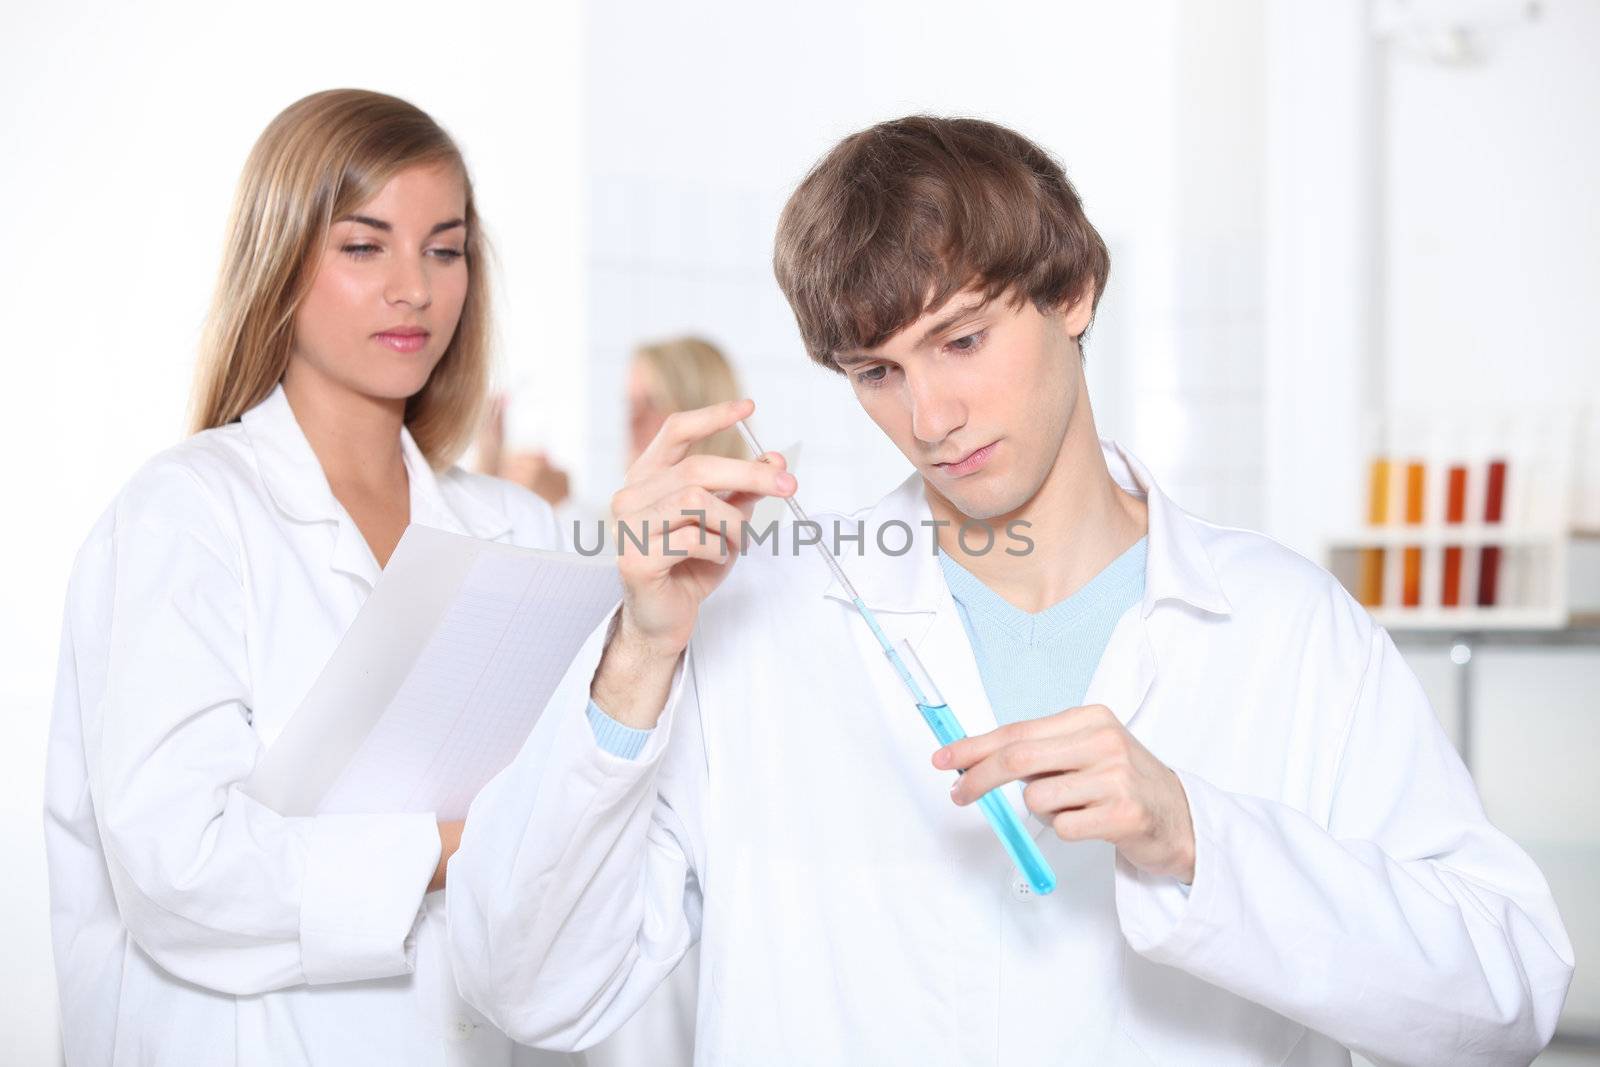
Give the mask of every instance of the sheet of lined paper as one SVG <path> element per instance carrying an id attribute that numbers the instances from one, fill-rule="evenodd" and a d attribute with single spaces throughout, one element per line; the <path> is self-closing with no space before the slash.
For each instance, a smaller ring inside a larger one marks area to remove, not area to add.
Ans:
<path id="1" fill-rule="evenodd" d="M 408 675 L 320 807 L 324 812 L 437 812 L 441 818 L 462 818 L 476 792 L 514 757 L 579 646 L 619 598 L 614 573 L 552 559 L 483 556 L 474 565 Z"/>

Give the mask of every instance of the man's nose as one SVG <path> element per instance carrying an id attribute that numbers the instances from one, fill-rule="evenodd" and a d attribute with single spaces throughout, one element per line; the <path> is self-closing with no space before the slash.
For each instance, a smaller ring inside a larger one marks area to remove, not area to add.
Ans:
<path id="1" fill-rule="evenodd" d="M 939 383 L 937 372 L 907 370 L 906 381 L 910 399 L 913 435 L 919 440 L 931 444 L 939 442 L 964 424 L 966 416 L 965 404 L 955 390 Z"/>

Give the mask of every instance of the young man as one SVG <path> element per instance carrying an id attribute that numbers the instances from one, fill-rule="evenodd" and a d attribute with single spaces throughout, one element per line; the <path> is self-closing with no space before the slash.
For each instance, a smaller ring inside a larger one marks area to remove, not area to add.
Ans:
<path id="1" fill-rule="evenodd" d="M 750 462 L 686 456 L 687 446 L 753 412 L 747 400 L 674 416 L 630 472 L 613 511 L 647 543 L 623 542 L 624 604 L 579 655 L 520 757 L 477 798 L 449 875 L 449 916 L 462 990 L 500 1026 L 527 1043 L 580 1049 L 618 1026 L 698 938 L 702 945 L 697 1061 L 741 1064 L 1346 1063 L 1346 1046 L 1387 1061 L 1468 1064 L 1525 1062 L 1550 1039 L 1572 970 L 1572 951 L 1542 876 L 1525 855 L 1486 821 L 1472 783 L 1390 640 L 1328 574 L 1262 536 L 1214 526 L 1179 510 L 1128 452 L 1098 439 L 1083 377 L 1081 343 L 1107 276 L 1107 254 L 1061 169 L 1028 140 L 990 123 L 917 117 L 875 126 L 837 145 L 793 195 L 779 227 L 776 269 L 812 358 L 846 375 L 861 405 L 917 470 L 885 500 L 853 517 L 819 516 L 820 531 L 891 638 L 908 640 L 970 737 L 937 752 L 888 661 L 805 537 L 777 536 L 737 559 L 754 499 L 796 491 L 777 456 Z M 973 801 L 995 787 L 1020 811 L 1060 882 L 1041 896 L 1017 875 Z"/>

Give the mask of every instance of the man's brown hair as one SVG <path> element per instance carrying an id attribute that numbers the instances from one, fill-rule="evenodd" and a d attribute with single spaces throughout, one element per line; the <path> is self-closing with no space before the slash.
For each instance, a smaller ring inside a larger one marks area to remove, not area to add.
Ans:
<path id="1" fill-rule="evenodd" d="M 1109 258 L 1104 242 L 1084 214 L 1080 199 L 1058 163 L 1026 137 L 987 121 L 918 115 L 881 123 L 844 139 L 812 169 L 786 204 L 779 223 L 774 260 L 776 279 L 794 311 L 807 352 L 816 362 L 839 372 L 836 354 L 877 347 L 921 315 L 968 287 L 981 287 L 986 299 L 1032 300 L 1042 313 L 1062 308 L 1086 292 L 1096 307 L 1109 273 Z"/>

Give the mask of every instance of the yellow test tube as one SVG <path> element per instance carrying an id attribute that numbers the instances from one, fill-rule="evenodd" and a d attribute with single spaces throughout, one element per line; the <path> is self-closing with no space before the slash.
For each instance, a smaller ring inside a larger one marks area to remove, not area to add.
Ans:
<path id="1" fill-rule="evenodd" d="M 1359 598 L 1362 604 L 1370 608 L 1378 607 L 1382 603 L 1385 551 L 1381 546 L 1360 550 Z M 1381 527 L 1388 522 L 1389 483 L 1391 464 L 1386 457 L 1378 457 L 1373 460 L 1370 467 L 1369 495 L 1367 521 L 1370 526 Z"/>

